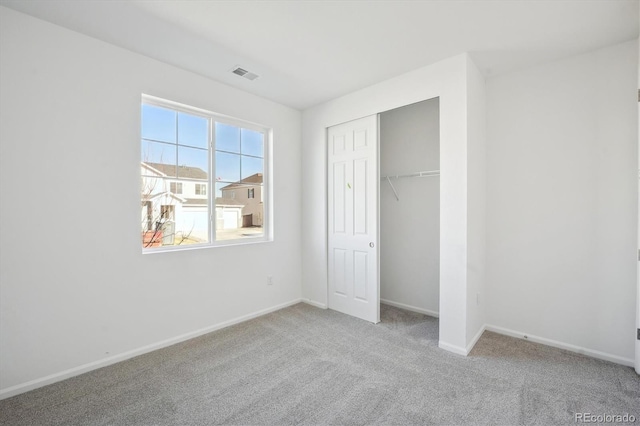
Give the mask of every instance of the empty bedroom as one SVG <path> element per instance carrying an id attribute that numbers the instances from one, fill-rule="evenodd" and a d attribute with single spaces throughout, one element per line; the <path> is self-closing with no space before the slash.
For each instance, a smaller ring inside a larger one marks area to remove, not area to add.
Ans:
<path id="1" fill-rule="evenodd" d="M 399 425 L 632 424 L 640 421 L 639 185 L 640 5 L 638 0 L 226 1 L 0 0 L 0 425 Z"/>

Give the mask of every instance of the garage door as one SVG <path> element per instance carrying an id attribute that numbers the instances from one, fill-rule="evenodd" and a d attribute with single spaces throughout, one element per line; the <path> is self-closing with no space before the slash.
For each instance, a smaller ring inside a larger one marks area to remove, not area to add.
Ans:
<path id="1" fill-rule="evenodd" d="M 233 210 L 231 211 L 224 211 L 223 213 L 223 217 L 224 229 L 237 229 L 238 227 L 238 216 L 237 211 Z"/>

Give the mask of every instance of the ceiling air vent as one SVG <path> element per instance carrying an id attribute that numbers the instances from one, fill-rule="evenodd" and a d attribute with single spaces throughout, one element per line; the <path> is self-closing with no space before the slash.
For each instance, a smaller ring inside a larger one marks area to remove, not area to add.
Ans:
<path id="1" fill-rule="evenodd" d="M 237 75 L 245 78 L 249 80 L 254 80 L 260 77 L 256 74 L 248 71 L 242 68 L 237 66 L 232 71 L 233 73 Z"/>

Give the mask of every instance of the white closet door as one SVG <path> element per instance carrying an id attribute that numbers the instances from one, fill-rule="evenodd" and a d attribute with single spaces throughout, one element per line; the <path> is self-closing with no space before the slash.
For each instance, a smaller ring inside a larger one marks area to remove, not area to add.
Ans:
<path id="1" fill-rule="evenodd" d="M 328 304 L 331 309 L 375 323 L 379 322 L 379 279 L 378 256 L 378 208 L 377 204 L 378 186 L 378 119 L 375 115 L 332 127 L 328 129 L 328 288 Z"/>

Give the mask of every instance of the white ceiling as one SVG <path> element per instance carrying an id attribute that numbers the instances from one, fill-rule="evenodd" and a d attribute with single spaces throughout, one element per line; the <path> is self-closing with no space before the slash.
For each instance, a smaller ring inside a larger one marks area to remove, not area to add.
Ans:
<path id="1" fill-rule="evenodd" d="M 551 0 L 335 1 L 198 1 L 176 0 L 155 1 L 87 0 L 0 0 L 0 4 L 145 55 L 166 62 L 298 109 L 303 109 L 417 68 L 428 65 L 463 52 L 469 52 L 486 75 L 495 75 L 639 37 L 638 0 Z M 236 64 L 260 75 L 256 81 L 248 81 L 229 72 Z"/>

